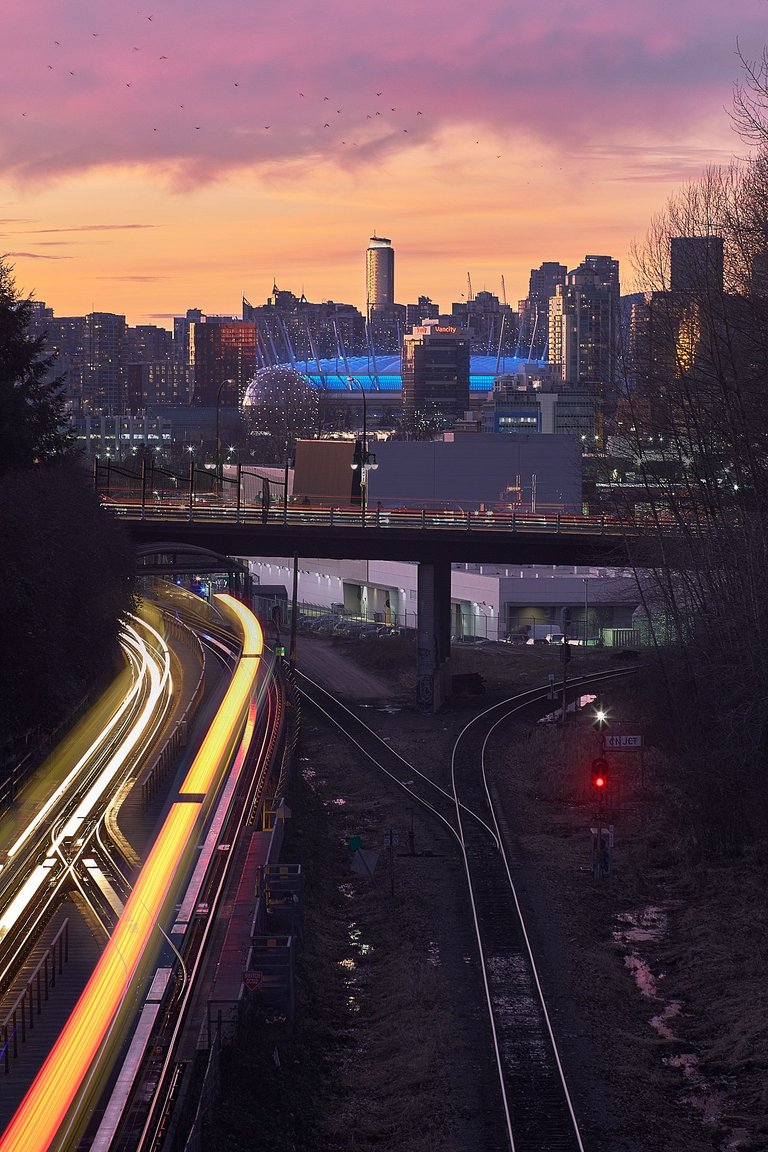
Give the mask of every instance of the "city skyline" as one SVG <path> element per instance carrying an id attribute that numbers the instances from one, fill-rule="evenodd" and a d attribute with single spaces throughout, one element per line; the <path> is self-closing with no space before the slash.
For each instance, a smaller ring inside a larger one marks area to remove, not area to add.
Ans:
<path id="1" fill-rule="evenodd" d="M 746 150 L 727 118 L 733 86 L 742 76 L 737 49 L 749 60 L 763 51 L 763 0 L 740 0 L 725 10 L 713 0 L 671 6 L 652 0 L 640 9 L 627 3 L 549 4 L 545 14 L 491 0 L 469 11 L 389 4 L 386 18 L 344 0 L 322 10 L 300 2 L 289 24 L 274 7 L 256 15 L 237 0 L 193 14 L 177 0 L 106 14 L 93 2 L 65 14 L 50 0 L 43 0 L 32 15 L 20 9 L 4 14 L 5 43 L 13 47 L 1 83 L 0 251 L 14 264 L 17 285 L 65 316 L 101 311 L 125 314 L 129 323 L 169 323 L 190 308 L 237 315 L 242 294 L 260 305 L 276 284 L 317 301 L 330 297 L 366 310 L 365 251 L 371 235 L 390 236 L 397 255 L 395 298 L 405 304 L 425 293 L 447 310 L 469 290 L 504 291 L 511 306 L 527 294 L 529 271 L 547 260 L 577 266 L 587 253 L 609 254 L 620 261 L 623 292 L 633 288 L 629 251 L 680 184 Z"/>

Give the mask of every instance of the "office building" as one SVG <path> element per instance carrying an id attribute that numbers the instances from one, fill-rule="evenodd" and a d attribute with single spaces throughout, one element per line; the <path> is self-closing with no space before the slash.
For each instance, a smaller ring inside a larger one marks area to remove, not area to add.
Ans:
<path id="1" fill-rule="evenodd" d="M 605 424 L 601 397 L 596 392 L 565 387 L 562 381 L 555 377 L 554 369 L 547 365 L 535 372 L 520 371 L 498 377 L 494 382 L 493 390 L 481 407 L 482 431 L 486 433 L 538 433 L 542 435 L 566 435 L 574 437 L 584 452 L 603 449 L 605 441 Z"/>
<path id="2" fill-rule="evenodd" d="M 412 432 L 420 419 L 433 420 L 436 416 L 447 426 L 462 418 L 469 405 L 470 338 L 468 330 L 451 325 L 430 324 L 415 327 L 412 333 L 404 335 L 402 346 L 402 390 L 403 416 L 406 425 Z"/>
<path id="3" fill-rule="evenodd" d="M 194 367 L 193 406 L 236 407 L 259 366 L 257 352 L 257 331 L 255 322 L 207 317 L 204 322 L 192 322 L 190 328 L 190 353 Z"/>
<path id="4" fill-rule="evenodd" d="M 703 294 L 707 293 L 722 294 L 724 289 L 724 243 L 722 237 L 711 235 L 699 236 L 672 237 L 670 251 L 670 288 L 672 292 L 682 292 Z"/>

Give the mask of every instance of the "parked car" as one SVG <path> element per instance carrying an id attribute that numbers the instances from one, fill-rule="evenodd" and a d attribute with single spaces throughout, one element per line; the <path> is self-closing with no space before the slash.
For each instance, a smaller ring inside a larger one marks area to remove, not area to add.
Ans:
<path id="1" fill-rule="evenodd" d="M 535 623 L 523 627 L 510 634 L 506 637 L 506 642 L 521 645 L 528 645 L 549 643 L 550 644 L 561 644 L 564 638 L 562 631 L 557 625 Z"/>

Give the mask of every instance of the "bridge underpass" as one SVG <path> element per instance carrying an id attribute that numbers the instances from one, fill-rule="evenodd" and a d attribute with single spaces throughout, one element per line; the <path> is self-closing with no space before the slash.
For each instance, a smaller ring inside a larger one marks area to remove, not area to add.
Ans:
<path id="1" fill-rule="evenodd" d="M 460 563 L 625 566 L 639 563 L 636 546 L 641 542 L 617 533 L 608 534 L 591 525 L 589 530 L 561 532 L 558 525 L 511 530 L 484 527 L 480 532 L 453 527 L 424 528 L 358 525 L 247 523 L 207 519 L 163 519 L 120 517 L 145 559 L 141 571 L 150 571 L 149 555 L 181 557 L 214 553 L 234 572 L 244 567 L 226 557 L 294 557 L 328 559 L 406 560 L 418 563 L 417 602 L 417 707 L 436 712 L 444 702 L 450 682 L 451 592 L 451 563 Z M 641 558 L 646 565 L 653 559 L 646 554 Z"/>

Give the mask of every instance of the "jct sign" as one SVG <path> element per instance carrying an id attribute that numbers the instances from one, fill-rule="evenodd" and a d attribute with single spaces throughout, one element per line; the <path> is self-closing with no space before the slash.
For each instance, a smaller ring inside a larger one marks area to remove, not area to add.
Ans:
<path id="1" fill-rule="evenodd" d="M 604 737 L 604 748 L 612 750 L 627 750 L 638 749 L 642 747 L 642 737 L 639 735 L 625 735 L 611 734 Z"/>

